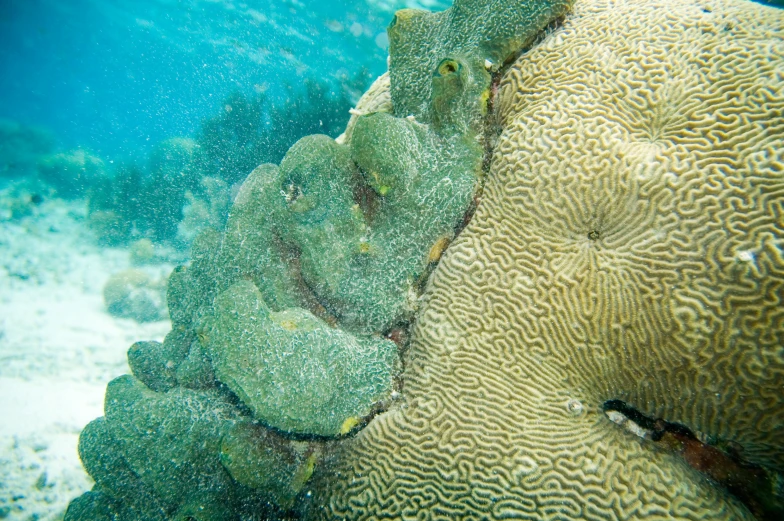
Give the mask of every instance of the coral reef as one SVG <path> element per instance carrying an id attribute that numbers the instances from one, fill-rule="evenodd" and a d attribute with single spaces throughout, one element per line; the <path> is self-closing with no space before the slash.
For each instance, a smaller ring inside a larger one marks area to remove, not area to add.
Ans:
<path id="1" fill-rule="evenodd" d="M 34 174 L 39 160 L 53 151 L 55 143 L 54 137 L 46 129 L 24 125 L 12 120 L 0 119 L 0 179 L 5 178 L 17 179 Z"/>
<path id="2" fill-rule="evenodd" d="M 146 272 L 136 269 L 130 269 L 114 274 L 105 284 L 103 290 L 104 302 L 109 313 L 120 318 L 128 318 L 141 322 L 148 322 L 162 319 L 165 315 L 165 301 L 163 293 L 165 282 L 153 280 Z"/>
<path id="3" fill-rule="evenodd" d="M 107 390 L 105 432 L 91 448 L 91 429 L 86 430 L 83 457 L 88 462 L 100 456 L 95 452 L 112 443 L 117 463 L 99 468 L 85 463 L 96 479 L 96 490 L 74 502 L 65 517 L 69 521 L 116 512 L 120 520 L 148 504 L 159 516 L 205 520 L 243 518 L 243 508 L 271 501 L 277 509 L 290 509 L 319 463 L 319 454 L 338 438 L 354 433 L 399 397 L 399 342 L 402 347 L 429 273 L 472 212 L 484 171 L 487 142 L 485 119 L 491 94 L 491 76 L 479 55 L 467 44 L 459 56 L 443 55 L 431 70 L 419 71 L 428 83 L 428 121 L 381 112 L 365 113 L 353 121 L 350 139 L 337 142 L 325 134 L 303 137 L 290 148 L 279 165 L 263 164 L 249 174 L 237 194 L 224 232 L 205 231 L 194 239 L 192 265 L 179 268 L 170 276 L 167 298 L 173 329 L 163 343 L 137 342 L 128 353 L 133 374 L 114 381 Z M 527 8 L 513 15 L 516 31 L 503 37 L 527 41 L 569 5 L 566 1 L 541 1 L 539 15 L 530 18 Z M 453 10 L 470 9 L 481 2 L 458 2 Z M 492 42 L 512 51 L 500 38 Z"/>
<path id="4" fill-rule="evenodd" d="M 761 5 L 731 0 L 585 0 L 536 46 L 520 54 L 546 26 L 570 7 L 567 1 L 458 0 L 444 13 L 399 12 L 390 27 L 390 73 L 362 101 L 341 140 L 318 134 L 297 140 L 279 163 L 257 166 L 240 187 L 223 232 L 208 230 L 194 238 L 192 264 L 174 270 L 166 296 L 173 328 L 163 343 L 139 342 L 129 350 L 130 374 L 109 384 L 104 417 L 84 430 L 81 454 L 97 488 L 72 503 L 65 520 L 104 518 L 240 519 L 278 516 L 290 508 L 309 518 L 339 519 L 421 518 L 656 519 L 752 519 L 767 499 L 746 492 L 784 468 L 782 340 L 784 147 L 781 32 L 784 14 Z M 602 406 L 621 399 L 642 416 L 665 418 L 659 446 L 639 442 L 639 429 L 618 429 Z M 749 466 L 736 466 L 697 441 L 693 431 L 741 447 Z M 486 168 L 490 175 L 476 213 L 458 237 L 472 210 Z M 405 328 L 419 310 L 409 343 Z M 744 483 L 721 478 L 731 468 Z M 400 344 L 406 371 L 398 376 Z"/>
<path id="5" fill-rule="evenodd" d="M 469 207 L 479 183 L 483 151 L 473 139 L 459 135 L 443 138 L 415 123 L 383 114 L 368 115 L 357 123 L 350 147 L 339 144 L 325 136 L 305 137 L 292 147 L 279 169 L 271 168 L 265 174 L 273 176 L 273 185 L 265 190 L 266 215 L 240 213 L 230 216 L 227 235 L 232 244 L 242 243 L 249 234 L 256 235 L 268 228 L 266 242 L 280 251 L 269 254 L 283 259 L 288 251 L 298 251 L 297 275 L 319 303 L 346 328 L 367 333 L 386 331 L 397 323 L 409 319 L 416 305 L 413 300 L 434 255 L 431 250 L 449 240 Z M 291 302 L 291 288 L 303 285 L 292 283 L 269 284 L 281 277 L 279 260 L 254 266 L 260 288 L 270 303 Z M 251 242 L 244 247 L 227 249 L 226 253 L 239 260 L 248 258 Z M 363 200 L 355 201 L 355 194 L 363 190 Z M 262 222 L 247 223 L 248 217 Z"/>
<path id="6" fill-rule="evenodd" d="M 782 83 L 784 12 L 750 2 L 658 0 L 579 0 L 561 27 L 521 57 L 504 73 L 496 103 L 502 129 L 477 213 L 447 251 L 433 275 L 406 354 L 402 402 L 374 420 L 315 470 L 311 517 L 329 519 L 526 519 L 637 520 L 674 519 L 751 520 L 753 515 L 735 496 L 707 479 L 679 455 L 639 441 L 606 418 L 600 406 L 607 400 L 620 399 L 643 412 L 741 446 L 748 462 L 780 472 L 784 466 L 783 342 L 784 238 L 784 93 Z"/>
<path id="7" fill-rule="evenodd" d="M 77 198 L 86 195 L 90 187 L 105 175 L 105 165 L 101 159 L 82 149 L 75 149 L 66 152 L 62 152 L 45 156 L 40 159 L 37 164 L 38 177 L 53 189 L 58 196 L 67 199 Z"/>

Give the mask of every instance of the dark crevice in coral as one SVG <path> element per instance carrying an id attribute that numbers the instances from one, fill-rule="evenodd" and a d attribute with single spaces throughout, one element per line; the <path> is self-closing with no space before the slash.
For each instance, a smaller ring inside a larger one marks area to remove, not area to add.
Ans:
<path id="1" fill-rule="evenodd" d="M 357 168 L 357 179 L 354 180 L 353 185 L 354 190 L 353 197 L 354 201 L 359 207 L 368 225 L 372 228 L 375 218 L 383 200 L 383 197 L 379 195 L 369 186 L 359 179 L 366 174 Z"/>
<path id="2" fill-rule="evenodd" d="M 504 62 L 502 69 L 506 70 L 517 61 L 519 57 L 531 50 L 540 44 L 549 36 L 561 28 L 564 24 L 566 19 L 570 16 L 571 12 L 568 12 L 563 15 L 553 20 L 533 37 L 529 44 L 521 47 L 519 51 L 510 54 Z"/>
<path id="3" fill-rule="evenodd" d="M 495 149 L 503 128 L 498 119 L 497 108 L 497 97 L 501 81 L 506 73 L 514 64 L 520 56 L 540 43 L 548 35 L 562 26 L 566 16 L 557 19 L 536 35 L 530 43 L 516 52 L 510 54 L 500 67 L 492 72 L 488 98 L 485 107 L 486 111 L 481 124 L 482 129 L 479 138 L 484 150 L 481 169 L 481 174 L 475 194 L 461 221 L 454 227 L 454 237 L 443 249 L 436 258 L 431 260 L 414 288 L 416 294 L 420 296 L 424 294 L 430 278 L 444 254 L 459 235 L 468 225 L 473 217 L 481 201 L 485 182 L 490 170 Z M 406 354 L 409 345 L 411 334 L 417 317 L 415 313 L 408 322 L 401 323 L 386 332 L 384 336 L 394 341 L 398 345 L 402 369 L 396 380 L 394 387 L 396 391 L 402 394 L 404 385 L 404 375 L 408 364 Z M 406 341 L 402 342 L 394 337 L 403 334 Z M 440 67 L 449 62 L 441 61 Z M 384 406 L 381 412 L 389 408 Z M 368 423 L 373 418 L 368 418 Z"/>
<path id="4" fill-rule="evenodd" d="M 753 464 L 745 460 L 740 449 L 736 444 L 719 442 L 713 439 L 711 443 L 703 442 L 707 437 L 694 432 L 685 425 L 647 416 L 635 408 L 620 400 L 609 400 L 603 403 L 602 408 L 609 419 L 631 433 L 654 443 L 656 447 L 681 457 L 687 465 L 699 472 L 711 482 L 724 488 L 742 502 L 759 521 L 781 521 L 784 517 L 784 494 L 781 489 L 784 477 L 774 471 Z"/>
<path id="5" fill-rule="evenodd" d="M 484 155 L 482 165 L 482 181 L 476 193 L 471 205 L 466 212 L 463 220 L 455 230 L 455 238 L 467 226 L 474 214 L 481 200 L 485 180 L 490 171 L 494 152 L 503 129 L 497 113 L 497 98 L 501 82 L 505 74 L 521 56 L 541 43 L 545 38 L 563 25 L 566 15 L 556 19 L 534 36 L 530 43 L 511 53 L 505 58 L 501 66 L 492 72 L 492 78 L 486 108 L 486 114 L 483 121 L 483 127 L 481 139 L 484 147 Z"/>
<path id="6" fill-rule="evenodd" d="M 275 242 L 276 250 L 280 253 L 281 259 L 289 268 L 292 276 L 297 285 L 297 292 L 300 298 L 301 306 L 309 311 L 314 315 L 333 327 L 336 325 L 338 318 L 325 304 L 321 302 L 313 288 L 309 285 L 302 275 L 301 262 L 301 253 L 297 247 L 286 242 L 279 235 L 273 235 Z"/>
<path id="7" fill-rule="evenodd" d="M 240 397 L 233 392 L 227 385 L 215 379 L 214 384 L 215 388 L 226 401 L 236 408 L 241 414 L 252 417 L 253 411 L 242 401 Z"/>
<path id="8" fill-rule="evenodd" d="M 436 258 L 432 258 L 428 265 L 414 287 L 416 294 L 420 296 L 425 293 L 429 280 L 449 246 L 469 224 L 479 205 L 483 194 L 484 184 L 490 170 L 495 149 L 503 128 L 498 120 L 497 107 L 497 97 L 501 81 L 506 73 L 514 64 L 520 56 L 540 43 L 548 35 L 562 26 L 565 18 L 561 17 L 554 21 L 536 35 L 529 44 L 515 52 L 511 53 L 499 68 L 491 72 L 491 81 L 484 114 L 481 124 L 482 129 L 479 138 L 484 150 L 481 169 L 481 174 L 475 194 L 461 221 L 457 223 L 454 229 L 454 237 L 438 254 Z M 407 362 L 406 353 L 416 318 L 415 314 L 409 321 L 400 323 L 383 335 L 398 344 L 402 370 L 395 383 L 395 390 L 402 393 Z M 439 66 L 449 65 L 451 61 L 443 60 Z M 397 337 L 404 336 L 405 341 L 401 342 Z M 359 206 L 364 209 L 358 197 Z M 372 192 L 376 198 L 382 197 Z M 384 407 L 381 413 L 389 407 Z M 373 418 L 368 418 L 368 422 Z"/>

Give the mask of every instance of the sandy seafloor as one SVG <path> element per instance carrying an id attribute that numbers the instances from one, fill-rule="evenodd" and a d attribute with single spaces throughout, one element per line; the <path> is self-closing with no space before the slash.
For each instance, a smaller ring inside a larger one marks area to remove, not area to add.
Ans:
<path id="1" fill-rule="evenodd" d="M 92 482 L 81 466 L 77 452 L 78 435 L 84 425 L 102 414 L 104 389 L 110 380 L 129 371 L 125 355 L 131 344 L 138 340 L 161 340 L 171 327 L 167 320 L 143 324 L 110 316 L 103 305 L 102 287 L 111 274 L 130 267 L 128 250 L 100 247 L 84 224 L 84 202 L 44 201 L 33 215 L 17 221 L 0 220 L 0 519 L 25 520 L 61 520 L 69 500 L 90 488 Z M 153 266 L 146 269 L 168 272 L 172 266 Z"/>

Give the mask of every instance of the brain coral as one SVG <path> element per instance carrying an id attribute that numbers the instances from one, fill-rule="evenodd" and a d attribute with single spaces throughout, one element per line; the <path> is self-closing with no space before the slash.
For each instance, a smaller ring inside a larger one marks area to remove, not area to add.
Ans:
<path id="1" fill-rule="evenodd" d="M 726 0 L 579 0 L 561 28 L 516 61 L 504 75 L 497 98 L 501 133 L 481 203 L 472 221 L 451 246 L 435 271 L 406 356 L 402 405 L 379 416 L 353 439 L 342 442 L 327 475 L 317 476 L 312 514 L 332 519 L 542 519 L 553 520 L 754 519 L 745 507 L 681 460 L 617 427 L 600 410 L 604 400 L 621 399 L 644 412 L 741 445 L 749 461 L 784 470 L 784 30 L 784 12 L 750 2 Z"/>

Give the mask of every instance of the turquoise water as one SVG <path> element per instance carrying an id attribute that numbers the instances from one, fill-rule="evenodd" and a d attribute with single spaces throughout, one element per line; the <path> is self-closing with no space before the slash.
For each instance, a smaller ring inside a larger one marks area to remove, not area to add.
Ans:
<path id="1" fill-rule="evenodd" d="M 104 155 L 135 154 L 168 137 L 196 132 L 202 119 L 217 112 L 222 99 L 236 89 L 249 94 L 265 91 L 274 99 L 284 99 L 288 85 L 297 88 L 308 78 L 316 78 L 337 87 L 365 68 L 374 77 L 385 70 L 386 46 L 385 28 L 393 12 L 402 2 L 379 3 L 345 0 L 332 2 L 298 1 L 245 2 L 193 0 L 189 1 L 7 0 L 0 3 L 0 117 L 49 128 L 65 147 L 84 146 Z"/>
<path id="2" fill-rule="evenodd" d="M 291 144 L 304 135 L 321 133 L 336 137 L 344 130 L 351 108 L 373 79 L 385 71 L 388 46 L 386 27 L 395 10 L 405 7 L 445 8 L 447 4 L 434 0 L 423 3 L 403 0 L 240 2 L 230 0 L 156 1 L 5 1 L 0 4 L 0 187 L 12 183 L 16 199 L 3 205 L 6 216 L 30 212 L 29 201 L 44 197 L 89 199 L 89 214 L 103 220 L 109 210 L 114 219 L 97 232 L 105 243 L 120 244 L 144 237 L 162 241 L 175 239 L 188 192 L 211 207 L 209 221 L 220 225 L 232 187 L 261 162 L 279 162 Z M 224 184 L 210 190 L 200 184 L 203 177 L 211 177 Z M 179 239 L 179 247 L 186 247 L 201 225 Z M 115 233 L 120 218 L 128 228 Z M 184 163 L 196 165 L 185 174 Z"/>

